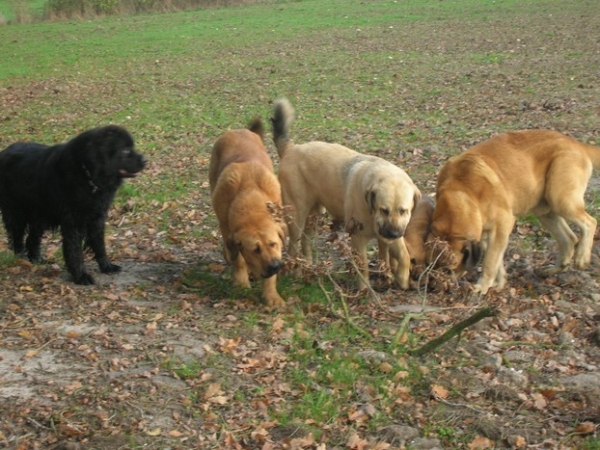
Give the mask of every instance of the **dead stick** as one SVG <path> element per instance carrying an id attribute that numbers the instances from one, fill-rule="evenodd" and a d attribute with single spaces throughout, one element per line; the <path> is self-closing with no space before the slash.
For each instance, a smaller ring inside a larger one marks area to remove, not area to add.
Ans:
<path id="1" fill-rule="evenodd" d="M 355 323 L 350 315 L 349 309 L 344 299 L 344 295 L 339 288 L 335 283 L 329 274 L 329 279 L 338 289 L 339 296 L 343 311 L 344 311 L 343 317 L 348 325 L 358 332 L 364 336 L 368 338 L 372 338 L 371 334 L 359 326 Z M 321 290 L 326 297 L 328 301 L 329 306 L 332 313 L 338 316 L 333 309 L 333 301 L 331 297 L 325 288 L 320 277 L 318 280 L 318 284 Z"/>
<path id="2" fill-rule="evenodd" d="M 455 325 L 442 335 L 430 341 L 418 349 L 409 351 L 408 354 L 411 356 L 422 356 L 434 350 L 454 337 L 458 335 L 466 328 L 473 325 L 483 319 L 488 317 L 492 317 L 496 315 L 496 311 L 495 308 L 485 307 L 471 316 Z"/>

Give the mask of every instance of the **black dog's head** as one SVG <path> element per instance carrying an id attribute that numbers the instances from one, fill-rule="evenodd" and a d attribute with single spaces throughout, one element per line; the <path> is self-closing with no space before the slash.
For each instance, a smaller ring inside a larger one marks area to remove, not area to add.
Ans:
<path id="1" fill-rule="evenodd" d="M 81 164 L 81 168 L 92 183 L 101 186 L 106 184 L 111 185 L 117 180 L 137 176 L 144 168 L 147 162 L 145 158 L 135 150 L 134 141 L 129 132 L 123 128 L 114 124 L 85 131 L 67 143 L 66 148 L 75 158 Z"/>

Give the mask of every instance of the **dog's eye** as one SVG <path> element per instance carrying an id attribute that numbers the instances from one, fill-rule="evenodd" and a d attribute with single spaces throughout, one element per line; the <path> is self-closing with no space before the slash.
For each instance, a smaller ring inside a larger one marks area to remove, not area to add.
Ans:
<path id="1" fill-rule="evenodd" d="M 275 242 L 271 242 L 270 244 L 269 242 L 269 247 L 271 248 L 275 248 L 277 247 L 277 243 Z"/>
<path id="2" fill-rule="evenodd" d="M 381 215 L 382 214 L 386 216 L 389 215 L 389 209 L 385 208 L 380 208 Z"/>
<path id="3" fill-rule="evenodd" d="M 408 212 L 408 210 L 406 209 L 401 209 L 403 208 L 399 209 L 399 214 L 402 216 L 406 215 Z"/>
<path id="4" fill-rule="evenodd" d="M 258 255 L 262 252 L 261 251 L 260 247 L 257 246 L 253 251 L 254 254 Z"/>

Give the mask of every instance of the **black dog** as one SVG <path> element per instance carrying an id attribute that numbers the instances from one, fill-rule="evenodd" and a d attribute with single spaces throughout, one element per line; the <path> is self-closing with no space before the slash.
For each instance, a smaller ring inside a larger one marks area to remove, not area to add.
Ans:
<path id="1" fill-rule="evenodd" d="M 16 254 L 22 254 L 25 248 L 31 262 L 39 261 L 42 236 L 45 230 L 61 228 L 62 246 L 67 269 L 77 284 L 87 285 L 95 283 L 93 277 L 85 271 L 83 253 L 84 244 L 92 250 L 101 272 L 108 273 L 119 272 L 120 266 L 111 263 L 106 253 L 104 234 L 108 211 L 117 190 L 124 178 L 136 176 L 146 165 L 144 157 L 135 151 L 133 138 L 125 129 L 112 125 L 85 131 L 68 142 L 51 146 L 35 143 L 14 143 L 0 153 L 0 209 L 11 247 Z"/>

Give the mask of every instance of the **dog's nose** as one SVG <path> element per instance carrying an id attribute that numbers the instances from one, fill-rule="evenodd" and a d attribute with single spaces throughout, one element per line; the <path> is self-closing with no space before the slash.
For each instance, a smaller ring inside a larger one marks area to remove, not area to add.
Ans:
<path id="1" fill-rule="evenodd" d="M 379 233 L 383 238 L 392 240 L 397 239 L 401 237 L 403 237 L 403 230 L 392 228 L 391 228 L 384 227 L 380 229 L 380 233 Z"/>
<path id="2" fill-rule="evenodd" d="M 268 278 L 276 274 L 281 270 L 282 266 L 282 265 L 281 261 L 277 260 L 270 262 L 270 264 L 266 267 L 266 271 L 264 277 L 264 278 Z"/>

